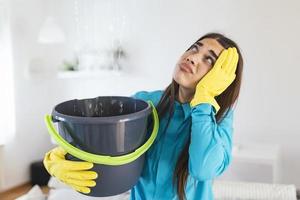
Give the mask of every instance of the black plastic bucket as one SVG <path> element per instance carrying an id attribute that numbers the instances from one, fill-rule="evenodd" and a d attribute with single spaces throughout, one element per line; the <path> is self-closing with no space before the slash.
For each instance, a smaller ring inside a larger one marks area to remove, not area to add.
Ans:
<path id="1" fill-rule="evenodd" d="M 83 160 L 95 163 L 92 170 L 97 172 L 100 176 L 96 180 L 96 186 L 92 188 L 88 196 L 95 196 L 100 197 L 116 195 L 125 192 L 134 186 L 138 180 L 143 168 L 144 158 L 144 154 L 151 146 L 157 134 L 158 128 L 158 118 L 155 108 L 151 102 L 147 102 L 129 97 L 113 96 L 104 96 L 91 99 L 73 100 L 67 101 L 59 104 L 53 109 L 52 116 L 46 116 L 46 121 L 49 132 L 54 138 L 69 154 L 68 159 L 75 160 Z M 151 112 L 153 114 L 154 122 L 154 126 L 151 134 L 146 134 L 150 132 L 148 128 L 150 121 Z M 57 122 L 59 132 L 58 134 L 53 126 L 52 121 Z"/>

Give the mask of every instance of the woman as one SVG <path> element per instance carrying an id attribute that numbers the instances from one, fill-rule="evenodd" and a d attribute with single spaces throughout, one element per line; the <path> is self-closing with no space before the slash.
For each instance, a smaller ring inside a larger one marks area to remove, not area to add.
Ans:
<path id="1" fill-rule="evenodd" d="M 243 65 L 243 60 L 237 44 L 219 33 L 209 33 L 197 40 L 180 58 L 175 68 L 172 83 L 163 91 L 158 90 L 151 92 L 142 91 L 136 93 L 133 97 L 145 100 L 151 100 L 157 108 L 160 121 L 160 127 L 156 140 L 146 154 L 146 158 L 142 174 L 137 184 L 132 188 L 130 200 L 148 199 L 170 200 L 177 199 L 181 200 L 206 199 L 213 199 L 212 184 L 213 179 L 224 172 L 231 163 L 233 107 L 239 95 Z M 60 148 L 55 148 L 47 153 L 44 159 L 44 164 L 49 173 L 79 191 L 85 193 L 90 193 L 90 187 L 96 186 L 94 180 L 99 174 L 88 170 L 93 167 L 93 163 L 83 162 L 77 162 L 65 160 L 65 151 Z"/>

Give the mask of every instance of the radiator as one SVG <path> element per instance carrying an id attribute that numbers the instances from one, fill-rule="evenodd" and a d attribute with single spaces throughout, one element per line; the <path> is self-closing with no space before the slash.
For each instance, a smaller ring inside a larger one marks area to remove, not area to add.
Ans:
<path id="1" fill-rule="evenodd" d="M 277 184 L 260 183 L 250 182 L 236 182 L 215 180 L 213 183 L 213 188 L 215 200 L 297 200 L 296 193 L 296 189 L 295 185 Z"/>

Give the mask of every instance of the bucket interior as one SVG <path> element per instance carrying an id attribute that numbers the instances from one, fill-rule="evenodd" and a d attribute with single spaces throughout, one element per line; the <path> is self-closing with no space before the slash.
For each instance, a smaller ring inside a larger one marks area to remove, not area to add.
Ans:
<path id="1" fill-rule="evenodd" d="M 80 100 L 74 99 L 58 105 L 55 109 L 58 113 L 71 116 L 88 117 L 108 117 L 113 116 L 124 115 L 134 113 L 142 110 L 147 108 L 148 104 L 146 102 L 126 97 L 114 97 L 108 96 L 106 97 L 99 97 L 90 99 L 86 99 Z"/>

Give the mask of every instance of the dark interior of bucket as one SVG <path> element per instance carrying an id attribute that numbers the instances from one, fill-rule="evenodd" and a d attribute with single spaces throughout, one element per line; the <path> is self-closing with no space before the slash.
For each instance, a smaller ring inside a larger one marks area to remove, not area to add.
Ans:
<path id="1" fill-rule="evenodd" d="M 55 109 L 58 112 L 62 114 L 74 116 L 89 117 L 105 117 L 122 115 L 134 113 L 142 110 L 147 108 L 148 104 L 146 102 L 128 97 L 112 97 L 109 96 L 105 97 L 99 97 L 91 99 L 86 99 L 78 100 L 76 99 L 68 101 L 58 105 Z"/>

